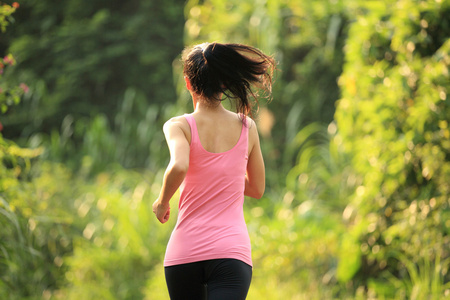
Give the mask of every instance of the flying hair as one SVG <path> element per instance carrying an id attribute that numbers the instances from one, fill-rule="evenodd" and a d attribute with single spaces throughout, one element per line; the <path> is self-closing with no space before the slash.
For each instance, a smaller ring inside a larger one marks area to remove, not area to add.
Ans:
<path id="1" fill-rule="evenodd" d="M 265 96 L 270 97 L 272 89 L 272 79 L 275 68 L 275 60 L 258 49 L 250 46 L 239 44 L 225 44 L 213 42 L 215 43 L 205 43 L 193 46 L 184 50 L 182 59 L 184 64 L 183 73 L 190 81 L 193 91 L 209 101 L 222 101 L 222 93 L 227 98 L 235 102 L 237 112 L 242 114 L 251 116 L 255 106 L 258 107 L 258 91 L 266 92 Z"/>

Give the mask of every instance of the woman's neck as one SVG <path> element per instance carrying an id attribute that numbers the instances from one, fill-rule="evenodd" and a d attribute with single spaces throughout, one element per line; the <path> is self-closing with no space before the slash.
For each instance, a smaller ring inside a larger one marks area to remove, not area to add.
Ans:
<path id="1" fill-rule="evenodd" d="M 194 109 L 195 112 L 210 112 L 208 113 L 215 112 L 220 112 L 226 110 L 223 106 L 221 101 L 216 100 L 212 99 L 210 100 L 206 99 L 194 94 L 193 96 L 192 94 Z"/>

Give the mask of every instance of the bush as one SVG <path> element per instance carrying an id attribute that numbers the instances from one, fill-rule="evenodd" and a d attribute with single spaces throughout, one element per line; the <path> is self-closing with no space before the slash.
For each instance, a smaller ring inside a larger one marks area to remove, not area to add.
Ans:
<path id="1" fill-rule="evenodd" d="M 450 114 L 450 101 L 448 95 L 450 85 L 448 69 L 450 62 L 450 7 L 448 2 L 425 2 L 397 1 L 390 4 L 371 1 L 355 10 L 356 20 L 350 28 L 346 49 L 346 64 L 339 82 L 342 90 L 336 114 L 339 137 L 338 147 L 352 158 L 352 165 L 358 177 L 358 184 L 344 215 L 351 238 L 351 247 L 359 250 L 358 268 L 352 268 L 346 260 L 341 259 L 340 268 L 353 270 L 342 274 L 339 280 L 368 287 L 368 294 L 380 297 L 421 299 L 427 295 L 438 298 L 448 294 L 450 245 L 449 199 L 450 193 L 450 150 L 448 118 Z"/>

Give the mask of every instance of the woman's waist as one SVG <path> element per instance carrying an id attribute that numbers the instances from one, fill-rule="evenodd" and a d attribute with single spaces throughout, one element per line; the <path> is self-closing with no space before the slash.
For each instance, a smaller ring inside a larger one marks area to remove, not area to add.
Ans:
<path id="1" fill-rule="evenodd" d="M 225 227 L 211 226 L 177 226 L 174 230 L 171 237 L 171 242 L 183 247 L 183 249 L 189 249 L 197 251 L 200 251 L 205 248 L 214 249 L 226 249 L 232 247 L 248 247 L 250 244 L 250 238 L 246 227 L 240 226 L 229 226 Z"/>

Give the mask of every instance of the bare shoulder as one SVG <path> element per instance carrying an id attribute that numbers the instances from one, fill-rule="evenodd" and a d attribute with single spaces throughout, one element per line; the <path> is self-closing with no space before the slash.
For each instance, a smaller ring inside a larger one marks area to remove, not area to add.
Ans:
<path id="1" fill-rule="evenodd" d="M 246 118 L 246 126 L 247 126 L 249 130 L 249 134 L 253 135 L 256 134 L 257 134 L 257 127 L 256 123 L 253 119 L 248 116 Z"/>
<path id="2" fill-rule="evenodd" d="M 181 116 L 176 116 L 178 117 L 174 117 L 165 122 L 163 129 L 165 130 L 169 130 L 174 128 L 178 128 L 182 129 L 185 127 L 189 127 L 189 125 L 185 117 Z"/>
<path id="3" fill-rule="evenodd" d="M 176 116 L 166 121 L 163 127 L 163 130 L 166 135 L 176 132 L 180 130 L 182 131 L 188 140 L 190 140 L 190 128 L 189 124 L 184 116 Z"/>
<path id="4" fill-rule="evenodd" d="M 259 147 L 259 136 L 257 126 L 255 121 L 249 117 L 247 117 L 246 124 L 246 125 L 248 128 L 248 140 L 249 154 L 252 153 L 252 152 L 255 147 Z"/>

